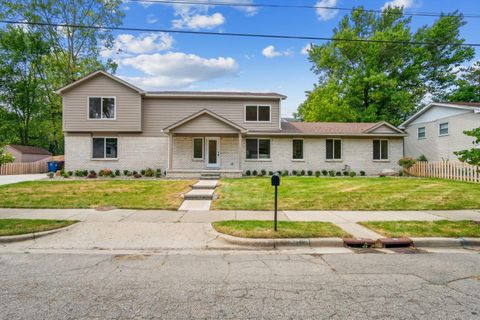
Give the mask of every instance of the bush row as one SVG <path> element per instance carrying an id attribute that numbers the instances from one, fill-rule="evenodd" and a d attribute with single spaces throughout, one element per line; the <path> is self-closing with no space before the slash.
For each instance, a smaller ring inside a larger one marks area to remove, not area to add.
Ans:
<path id="1" fill-rule="evenodd" d="M 162 172 L 161 169 L 155 169 L 148 168 L 143 170 L 138 171 L 132 170 L 122 170 L 103 169 L 98 171 L 92 170 L 82 170 L 70 171 L 60 170 L 60 176 L 67 178 L 74 176 L 77 177 L 95 178 L 100 177 L 109 177 L 114 178 L 118 176 L 123 176 L 136 178 L 147 177 L 156 177 L 158 178 L 162 176 Z M 52 179 L 56 173 L 50 172 L 47 175 Z"/>
<path id="2" fill-rule="evenodd" d="M 280 170 L 276 171 L 279 175 L 284 176 L 311 176 L 315 175 L 316 177 L 320 177 L 321 175 L 334 177 L 335 176 L 348 176 L 353 177 L 358 174 L 354 171 L 346 171 L 324 170 L 319 170 L 315 171 L 309 170 L 308 171 L 304 170 Z M 245 176 L 267 176 L 267 171 L 263 169 L 261 170 L 245 170 Z M 359 171 L 359 175 L 362 176 L 366 175 L 365 171 Z M 268 175 L 270 176 L 274 174 L 274 171 L 268 171 Z"/>

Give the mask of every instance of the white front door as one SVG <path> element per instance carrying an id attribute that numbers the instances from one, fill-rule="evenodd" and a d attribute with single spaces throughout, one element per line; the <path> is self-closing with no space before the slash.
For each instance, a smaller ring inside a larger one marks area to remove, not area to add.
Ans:
<path id="1" fill-rule="evenodd" d="M 205 159 L 207 168 L 219 168 L 220 166 L 220 139 L 216 137 L 207 137 L 206 140 L 206 157 Z"/>

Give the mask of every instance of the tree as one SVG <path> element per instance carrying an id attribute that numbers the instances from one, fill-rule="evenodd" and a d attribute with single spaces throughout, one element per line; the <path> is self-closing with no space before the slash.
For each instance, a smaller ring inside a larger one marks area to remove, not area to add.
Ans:
<path id="1" fill-rule="evenodd" d="M 15 161 L 15 159 L 10 153 L 6 153 L 2 147 L 0 147 L 0 166 L 4 164 L 11 163 Z"/>
<path id="2" fill-rule="evenodd" d="M 457 13 L 442 16 L 431 26 L 425 26 L 412 33 L 411 28 L 411 18 L 407 18 L 402 15 L 402 8 L 387 8 L 379 15 L 365 10 L 360 6 L 349 15 L 345 16 L 334 30 L 333 38 L 381 41 L 395 41 L 390 43 L 333 41 L 320 45 L 314 45 L 309 52 L 309 58 L 313 65 L 312 69 L 319 77 L 319 83 L 299 109 L 299 117 L 309 121 L 329 121 L 338 109 L 341 116 L 334 117 L 336 121 L 349 121 L 353 120 L 366 122 L 385 120 L 397 125 L 411 115 L 427 93 L 437 95 L 453 83 L 455 79 L 454 68 L 474 56 L 473 48 L 457 46 L 465 41 L 459 37 L 459 28 L 464 25 L 462 16 Z M 407 45 L 403 43 L 412 41 L 433 43 L 430 45 Z M 322 94 L 336 95 L 320 99 L 311 96 Z"/>
<path id="3" fill-rule="evenodd" d="M 47 43 L 43 41 L 39 33 L 26 32 L 20 28 L 16 27 L 9 27 L 4 31 L 0 29 L 0 114 L 3 124 L 1 128 L 6 131 L 6 136 L 10 132 L 11 137 L 22 144 L 32 144 L 32 139 L 42 139 L 43 135 L 40 131 L 40 123 L 43 121 L 42 116 L 42 106 L 46 104 L 44 89 L 38 71 L 42 63 L 45 56 L 49 54 L 49 48 Z"/>
<path id="4" fill-rule="evenodd" d="M 480 166 L 480 127 L 475 129 L 471 130 L 464 131 L 464 134 L 468 136 L 474 137 L 476 139 L 473 141 L 474 147 L 471 149 L 454 152 L 454 154 L 458 156 L 460 161 L 465 162 L 471 165 L 476 166 Z"/>
<path id="5" fill-rule="evenodd" d="M 456 88 L 452 91 L 445 95 L 442 100 L 444 101 L 457 102 L 480 102 L 480 61 L 478 61 L 469 67 L 461 69 L 461 74 L 459 78 L 456 82 Z"/>
<path id="6" fill-rule="evenodd" d="M 103 61 L 99 59 L 102 47 L 109 49 L 113 43 L 113 35 L 109 29 L 87 28 L 94 26 L 116 27 L 121 24 L 124 14 L 120 9 L 123 0 L 30 0 L 18 1 L 0 0 L 0 12 L 10 19 L 40 23 L 44 25 L 31 25 L 24 27 L 31 32 L 39 32 L 49 45 L 51 54 L 44 58 L 42 67 L 38 71 L 42 79 L 43 90 L 46 100 L 46 104 L 42 109 L 45 113 L 44 119 L 49 121 L 44 125 L 49 128 L 47 137 L 50 151 L 56 154 L 63 152 L 63 137 L 61 125 L 62 112 L 60 96 L 54 94 L 54 90 L 72 82 L 94 71 L 101 69 L 114 73 L 117 65 L 111 60 Z M 67 25 L 63 27 L 59 27 L 54 24 Z"/>

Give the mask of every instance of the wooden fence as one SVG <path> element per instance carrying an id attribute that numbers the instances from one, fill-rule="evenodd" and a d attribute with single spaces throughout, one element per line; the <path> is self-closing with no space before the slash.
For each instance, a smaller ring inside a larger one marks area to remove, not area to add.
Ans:
<path id="1" fill-rule="evenodd" d="M 457 161 L 436 161 L 432 162 L 422 161 L 417 161 L 415 165 L 406 171 L 411 175 L 419 177 L 430 177 L 464 181 L 476 182 L 480 182 L 480 176 L 479 167 L 473 166 Z"/>
<path id="2" fill-rule="evenodd" d="M 47 162 L 45 161 L 40 161 L 36 162 L 27 162 L 11 163 L 5 164 L 0 166 L 0 175 L 9 175 L 28 174 L 45 173 L 48 171 Z"/>

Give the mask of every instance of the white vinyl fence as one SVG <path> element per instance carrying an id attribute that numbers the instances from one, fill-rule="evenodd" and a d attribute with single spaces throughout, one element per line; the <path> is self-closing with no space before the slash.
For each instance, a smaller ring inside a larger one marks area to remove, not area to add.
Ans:
<path id="1" fill-rule="evenodd" d="M 456 161 L 435 161 L 431 162 L 425 161 L 417 161 L 416 164 L 406 171 L 411 175 L 419 177 L 430 177 L 447 179 L 474 182 L 480 182 L 480 168 L 476 166 L 472 166 L 462 162 Z"/>

